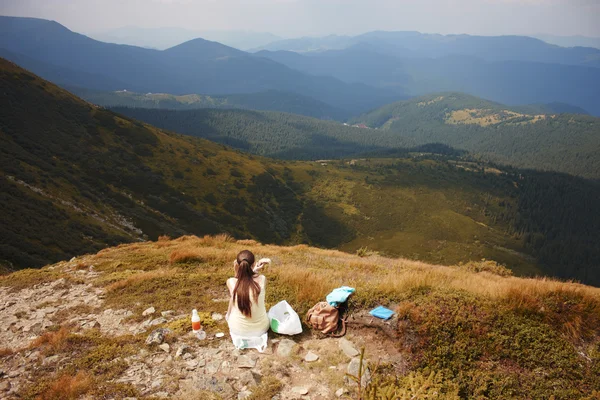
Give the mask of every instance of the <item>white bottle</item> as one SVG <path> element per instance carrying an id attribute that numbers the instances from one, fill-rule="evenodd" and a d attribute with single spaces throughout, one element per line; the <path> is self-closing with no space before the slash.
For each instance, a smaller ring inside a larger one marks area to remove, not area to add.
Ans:
<path id="1" fill-rule="evenodd" d="M 192 321 L 192 330 L 195 332 L 193 333 L 197 333 L 202 329 L 200 321 L 200 318 L 196 309 L 193 309 L 192 314 L 191 323 Z"/>

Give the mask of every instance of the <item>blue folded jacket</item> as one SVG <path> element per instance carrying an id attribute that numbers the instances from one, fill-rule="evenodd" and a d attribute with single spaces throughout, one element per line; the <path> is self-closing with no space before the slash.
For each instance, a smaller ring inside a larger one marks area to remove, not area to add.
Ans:
<path id="1" fill-rule="evenodd" d="M 372 316 L 382 319 L 386 320 L 390 318 L 394 315 L 394 312 L 391 310 L 382 306 L 379 306 L 369 312 Z"/>
<path id="2" fill-rule="evenodd" d="M 336 307 L 341 303 L 344 303 L 348 298 L 355 290 L 353 287 L 342 286 L 333 290 L 331 293 L 326 296 L 326 300 L 331 306 Z"/>

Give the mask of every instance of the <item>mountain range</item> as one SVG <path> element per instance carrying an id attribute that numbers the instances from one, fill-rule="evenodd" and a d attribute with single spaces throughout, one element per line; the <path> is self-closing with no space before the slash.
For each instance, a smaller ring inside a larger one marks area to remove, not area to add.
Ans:
<path id="1" fill-rule="evenodd" d="M 595 182 L 562 174 L 517 170 L 489 165 L 449 151 L 447 157 L 432 146 L 404 153 L 397 157 L 313 162 L 284 162 L 248 154 L 208 141 L 161 130 L 88 103 L 3 59 L 0 63 L 0 89 L 3 94 L 0 106 L 0 182 L 3 188 L 0 204 L 0 252 L 3 264 L 10 269 L 40 265 L 120 243 L 170 236 L 213 234 L 223 232 L 268 243 L 305 243 L 354 252 L 365 247 L 385 254 L 448 263 L 487 258 L 506 264 L 518 275 L 545 274 L 597 284 L 600 235 L 600 186 Z M 381 131 L 347 127 L 365 135 Z M 274 126 L 269 138 L 287 134 Z M 264 127 L 273 126 L 260 112 L 254 118 L 263 119 Z M 227 110 L 206 110 L 221 113 L 235 112 Z"/>
<path id="2" fill-rule="evenodd" d="M 165 93 L 173 95 L 197 94 L 214 96 L 272 91 L 298 94 L 326 104 L 348 115 L 358 115 L 386 104 L 413 96 L 443 91 L 460 91 L 510 105 L 565 103 L 585 110 L 594 115 L 600 116 L 600 49 L 582 47 L 564 48 L 532 38 L 519 36 L 488 37 L 464 35 L 436 35 L 413 32 L 370 32 L 363 35 L 292 39 L 273 42 L 257 53 L 249 53 L 217 43 L 197 38 L 162 51 L 132 46 L 103 43 L 70 31 L 56 22 L 26 18 L 0 17 L 0 52 L 3 57 L 16 61 L 44 77 L 64 86 L 104 91 L 126 90 L 141 93 Z"/>
<path id="3" fill-rule="evenodd" d="M 442 91 L 460 91 L 510 105 L 556 102 L 568 103 L 586 110 L 595 115 L 600 115 L 600 70 L 596 62 L 580 62 L 578 57 L 563 59 L 564 63 L 549 63 L 543 60 L 551 57 L 521 57 L 517 53 L 513 59 L 489 56 L 487 51 L 481 54 L 450 54 L 442 53 L 436 58 L 418 57 L 413 54 L 403 55 L 394 50 L 382 50 L 382 46 L 360 43 L 344 49 L 304 53 L 289 51 L 261 51 L 256 54 L 309 74 L 333 76 L 346 82 L 358 82 L 381 88 L 401 88 L 412 95 L 420 95 Z M 591 49 L 590 54 L 581 57 L 597 58 L 600 50 Z"/>
<path id="4" fill-rule="evenodd" d="M 92 32 L 86 34 L 90 37 L 100 41 L 112 43 L 129 45 L 163 50 L 193 39 L 201 37 L 207 40 L 214 41 L 242 50 L 246 50 L 259 47 L 282 39 L 274 34 L 263 32 L 258 32 L 235 30 L 197 30 L 173 27 L 153 28 L 146 28 L 131 26 L 109 30 Z"/>
<path id="5" fill-rule="evenodd" d="M 131 46 L 103 43 L 73 32 L 56 22 L 29 18 L 0 17 L 0 47 L 6 51 L 2 55 L 11 59 L 24 56 L 35 61 L 29 64 L 34 72 L 50 79 L 60 69 L 61 81 L 56 83 L 99 90 L 129 90 L 144 93 L 167 93 L 179 95 L 194 93 L 221 94 L 234 94 L 276 90 L 301 94 L 353 112 L 363 111 L 403 97 L 398 91 L 376 88 L 358 83 L 349 84 L 330 77 L 317 77 L 305 74 L 265 58 L 256 56 L 218 43 L 200 39 L 195 39 L 162 51 Z M 84 86 L 70 78 L 72 70 L 77 71 L 77 79 L 83 74 L 93 78 Z"/>
<path id="6" fill-rule="evenodd" d="M 600 49 L 581 47 L 562 47 L 550 44 L 535 38 L 524 36 L 484 36 L 427 34 L 411 31 L 374 31 L 356 36 L 329 36 L 318 38 L 310 38 L 288 39 L 274 42 L 253 50 L 286 51 L 291 51 L 303 53 L 345 49 L 358 45 L 367 45 L 393 56 L 416 58 L 438 58 L 453 55 L 472 57 L 491 62 L 508 61 L 519 61 L 560 64 L 596 67 L 600 67 Z"/>

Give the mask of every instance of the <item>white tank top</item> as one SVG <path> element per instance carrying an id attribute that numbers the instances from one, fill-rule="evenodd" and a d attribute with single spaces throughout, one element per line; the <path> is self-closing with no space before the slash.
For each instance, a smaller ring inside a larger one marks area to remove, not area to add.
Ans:
<path id="1" fill-rule="evenodd" d="M 229 326 L 230 332 L 236 335 L 246 337 L 259 336 L 268 331 L 270 325 L 265 306 L 265 288 L 266 278 L 264 275 L 259 278 L 259 283 L 261 290 L 256 302 L 252 293 L 250 297 L 251 301 L 251 317 L 245 316 L 239 309 L 237 305 L 237 299 L 233 303 L 230 315 L 227 322 Z M 230 278 L 230 286 L 233 288 L 237 282 L 237 278 Z"/>

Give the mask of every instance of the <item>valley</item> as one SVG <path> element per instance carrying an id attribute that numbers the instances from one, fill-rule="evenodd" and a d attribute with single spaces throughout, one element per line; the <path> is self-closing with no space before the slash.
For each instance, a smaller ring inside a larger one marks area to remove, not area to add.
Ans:
<path id="1" fill-rule="evenodd" d="M 3 185 L 2 242 L 4 263 L 12 268 L 37 266 L 120 243 L 188 234 L 200 235 L 227 232 L 237 238 L 250 238 L 266 243 L 304 243 L 354 252 L 360 249 L 433 262 L 456 263 L 487 258 L 508 265 L 519 275 L 547 274 L 597 283 L 599 196 L 598 183 L 564 175 L 490 167 L 458 156 L 408 151 L 394 157 L 316 162 L 280 161 L 244 153 L 219 144 L 162 130 L 94 106 L 4 60 L 2 67 L 2 89 L 7 100 L 2 108 L 2 177 Z M 365 130 L 332 123 L 318 122 L 358 132 Z M 65 233 L 57 237 L 51 233 L 58 228 Z"/>
<path id="2" fill-rule="evenodd" d="M 600 395 L 600 51 L 597 47 L 599 4 L 583 2 L 312 1 L 70 1 L 27 0 L 1 3 L 0 20 L 0 398 L 10 400 L 330 400 L 497 399 L 598 400 Z"/>

